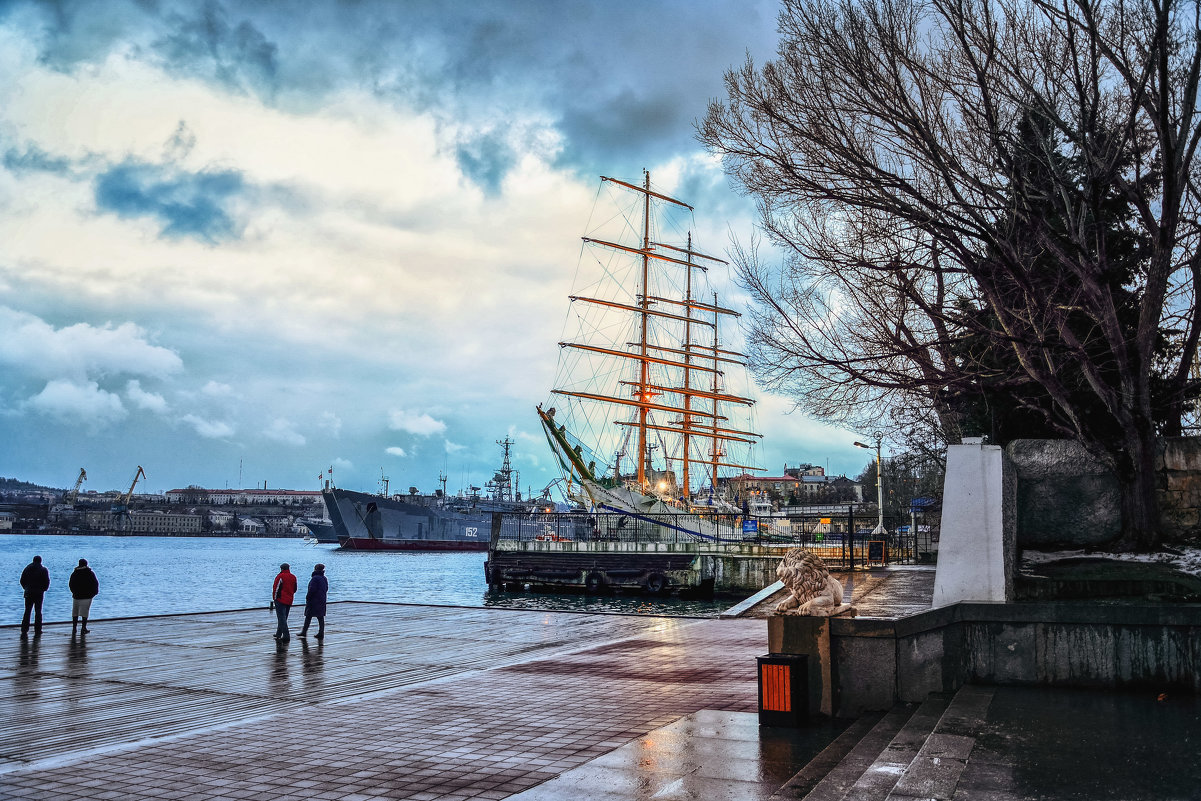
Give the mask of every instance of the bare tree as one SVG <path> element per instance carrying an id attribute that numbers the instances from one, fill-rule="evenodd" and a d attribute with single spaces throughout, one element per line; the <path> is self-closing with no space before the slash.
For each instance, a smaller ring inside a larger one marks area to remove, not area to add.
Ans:
<path id="1" fill-rule="evenodd" d="M 955 393 L 985 387 L 1008 391 L 1052 430 L 1079 439 L 1114 471 L 1122 491 L 1123 527 L 1118 549 L 1149 549 L 1159 545 L 1153 463 L 1157 432 L 1178 433 L 1180 414 L 1196 392 L 1188 377 L 1197 349 L 1199 248 L 1196 104 L 1200 61 L 1198 3 L 1168 0 L 784 0 L 777 60 L 727 73 L 728 101 L 712 103 L 699 133 L 741 188 L 758 199 L 764 230 L 788 254 L 778 267 L 764 265 L 751 249 L 738 260 L 743 279 L 755 297 L 754 338 L 768 382 L 792 391 L 807 410 L 861 418 L 881 414 L 881 406 L 924 405 L 947 431 Z"/>

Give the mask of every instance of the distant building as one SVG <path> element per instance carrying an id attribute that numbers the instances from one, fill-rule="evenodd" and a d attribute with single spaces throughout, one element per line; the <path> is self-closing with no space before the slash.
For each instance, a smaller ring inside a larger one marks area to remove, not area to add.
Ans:
<path id="1" fill-rule="evenodd" d="M 14 514 L 10 512 L 0 512 L 0 530 L 12 530 L 15 518 Z"/>
<path id="2" fill-rule="evenodd" d="M 128 524 L 125 530 L 134 533 L 173 535 L 196 535 L 202 532 L 203 515 L 194 514 L 181 514 L 158 511 L 134 511 L 129 514 Z"/>
<path id="3" fill-rule="evenodd" d="M 862 501 L 862 485 L 843 476 L 826 476 L 823 468 L 811 465 L 804 465 L 794 468 L 786 468 L 783 476 L 757 476 L 746 473 L 726 479 L 727 497 L 734 501 L 751 503 L 771 498 L 778 505 L 844 501 L 853 502 Z"/>
<path id="4" fill-rule="evenodd" d="M 192 486 L 187 488 L 170 490 L 165 495 L 167 503 L 226 505 L 265 505 L 269 504 L 307 506 L 323 503 L 320 491 L 251 489 L 221 490 Z"/>
<path id="5" fill-rule="evenodd" d="M 784 476 L 825 476 L 825 470 L 823 467 L 809 464 L 804 464 L 791 468 L 785 465 Z"/>

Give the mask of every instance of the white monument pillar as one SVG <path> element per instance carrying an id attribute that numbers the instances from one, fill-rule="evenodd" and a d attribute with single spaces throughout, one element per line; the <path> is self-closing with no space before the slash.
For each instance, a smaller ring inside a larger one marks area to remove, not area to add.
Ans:
<path id="1" fill-rule="evenodd" d="M 932 606 L 941 607 L 962 601 L 1013 602 L 1013 581 L 1016 553 L 1016 531 L 1015 522 L 1016 491 L 1012 469 L 1005 466 L 1006 458 L 1002 447 L 984 444 L 983 438 L 964 438 L 961 444 L 948 446 L 944 489 L 941 531 Z"/>

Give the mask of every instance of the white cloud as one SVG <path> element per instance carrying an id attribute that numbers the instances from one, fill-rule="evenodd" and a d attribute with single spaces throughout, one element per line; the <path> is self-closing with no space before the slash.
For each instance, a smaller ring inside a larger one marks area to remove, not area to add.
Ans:
<path id="1" fill-rule="evenodd" d="M 390 415 L 390 427 L 394 430 L 398 430 L 424 437 L 445 432 L 447 427 L 445 423 L 436 419 L 425 413 L 413 412 L 405 410 L 393 410 Z"/>
<path id="2" fill-rule="evenodd" d="M 230 385 L 211 380 L 201 388 L 201 392 L 206 395 L 213 397 L 233 397 L 233 389 Z"/>
<path id="3" fill-rule="evenodd" d="M 465 445 L 454 443 L 448 440 L 444 440 L 445 453 L 450 454 L 461 452 L 466 449 Z"/>
<path id="4" fill-rule="evenodd" d="M 48 381 L 42 391 L 28 400 L 24 406 L 34 411 L 68 423 L 83 424 L 95 430 L 123 419 L 128 414 L 119 396 L 102 389 L 93 381 L 77 383 L 61 379 Z"/>
<path id="5" fill-rule="evenodd" d="M 319 417 L 319 425 L 324 429 L 328 431 L 336 438 L 340 435 L 342 428 L 342 421 L 339 416 L 332 412 L 326 411 Z"/>
<path id="6" fill-rule="evenodd" d="M 130 321 L 115 326 L 109 323 L 99 327 L 84 323 L 58 328 L 32 314 L 0 305 L 0 363 L 42 378 L 68 378 L 79 382 L 90 377 L 123 374 L 163 377 L 182 370 L 182 360 L 174 351 L 148 343 L 146 332 Z"/>
<path id="7" fill-rule="evenodd" d="M 281 418 L 276 418 L 263 432 L 263 436 L 267 438 L 287 445 L 302 446 L 306 444 L 306 439 L 303 435 L 296 431 L 291 421 Z"/>
<path id="8" fill-rule="evenodd" d="M 399 457 L 405 457 L 406 453 L 404 449 L 400 447 L 393 446 L 391 447 L 387 447 L 385 451 L 387 454 Z"/>
<path id="9" fill-rule="evenodd" d="M 136 408 L 161 414 L 167 413 L 168 405 L 164 397 L 160 394 L 143 390 L 138 379 L 131 379 L 126 386 L 126 396 Z"/>
<path id="10" fill-rule="evenodd" d="M 187 414 L 181 418 L 182 422 L 190 424 L 199 436 L 210 439 L 225 439 L 231 437 L 236 430 L 229 424 L 221 421 L 207 420 L 193 414 Z"/>

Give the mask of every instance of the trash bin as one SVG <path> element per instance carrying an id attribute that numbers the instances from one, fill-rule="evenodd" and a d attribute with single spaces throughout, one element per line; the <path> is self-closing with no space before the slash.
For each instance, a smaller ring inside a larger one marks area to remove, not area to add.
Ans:
<path id="1" fill-rule="evenodd" d="M 760 725 L 772 727 L 797 727 L 805 725 L 808 720 L 807 654 L 770 654 L 758 657 L 758 708 Z"/>

